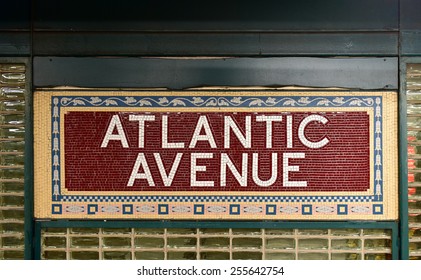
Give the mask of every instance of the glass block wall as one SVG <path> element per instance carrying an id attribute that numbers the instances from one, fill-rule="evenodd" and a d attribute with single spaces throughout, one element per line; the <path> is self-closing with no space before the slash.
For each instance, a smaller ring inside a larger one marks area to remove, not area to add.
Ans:
<path id="1" fill-rule="evenodd" d="M 407 118 L 408 124 L 407 128 L 408 134 L 408 178 L 409 232 L 409 253 L 410 259 L 421 259 L 421 64 L 407 64 Z"/>
<path id="2" fill-rule="evenodd" d="M 0 64 L 0 169 L 0 259 L 24 259 L 24 132 L 25 82 L 25 65 L 21 64 Z"/>
<path id="3" fill-rule="evenodd" d="M 42 259 L 112 259 L 187 260 L 205 259 L 210 260 L 248 259 L 261 260 L 330 260 L 378 260 L 391 259 L 391 231 L 380 229 L 195 229 L 184 228 L 178 229 L 148 229 L 126 228 L 115 229 L 95 228 L 51 228 L 42 230 Z"/>

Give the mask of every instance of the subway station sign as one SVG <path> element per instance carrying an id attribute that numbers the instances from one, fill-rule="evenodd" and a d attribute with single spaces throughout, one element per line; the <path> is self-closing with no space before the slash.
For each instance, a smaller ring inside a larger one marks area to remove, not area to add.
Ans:
<path id="1" fill-rule="evenodd" d="M 173 92 L 167 91 L 139 92 L 43 91 L 35 92 L 34 106 L 35 110 L 35 213 L 37 218 L 72 219 L 172 219 L 335 220 L 397 220 L 397 119 L 396 92 L 315 92 L 221 91 Z"/>

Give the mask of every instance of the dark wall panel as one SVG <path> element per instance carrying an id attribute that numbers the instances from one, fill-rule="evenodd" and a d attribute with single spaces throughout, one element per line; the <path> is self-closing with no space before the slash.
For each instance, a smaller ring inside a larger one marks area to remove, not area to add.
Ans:
<path id="1" fill-rule="evenodd" d="M 321 31 L 389 30 L 398 30 L 399 0 L 314 0 L 310 1 L 306 0 L 283 1 L 275 0 L 258 1 L 252 0 L 232 1 L 220 0 L 206 1 L 176 0 L 146 0 L 140 1 L 122 0 L 118 1 L 108 0 L 44 0 L 35 2 L 34 17 L 36 30 L 63 30 L 76 31 L 80 30 L 161 31 Z"/>
<path id="2" fill-rule="evenodd" d="M 119 33 L 60 32 L 38 32 L 34 34 L 34 55 L 65 56 L 128 55 L 145 56 L 275 56 L 279 55 L 292 56 L 307 56 L 311 55 L 326 56 L 344 55 L 359 56 L 375 55 L 380 56 L 392 56 L 398 54 L 398 32 L 366 33 L 300 33 L 296 34 L 284 33 L 194 33 Z"/>
<path id="3" fill-rule="evenodd" d="M 186 59 L 98 58 L 44 57 L 35 57 L 34 62 L 34 87 L 74 86 L 79 87 L 94 87 L 139 88 L 162 87 L 172 89 L 181 89 L 202 86 L 274 86 L 291 85 L 321 87 L 336 87 L 370 89 L 398 89 L 398 58 L 359 58 L 355 59 L 337 58 L 326 59 L 320 58 L 243 58 L 221 59 Z"/>
<path id="4" fill-rule="evenodd" d="M 403 30 L 413 29 L 411 30 L 417 29 L 421 31 L 421 1 L 419 0 L 400 0 L 400 6 L 401 4 L 400 13 L 400 28 Z"/>
<path id="5" fill-rule="evenodd" d="M 30 55 L 30 47 L 31 41 L 29 32 L 0 32 L 0 56 L 26 56 Z"/>
<path id="6" fill-rule="evenodd" d="M 31 0 L 5 0 L 0 2 L 0 30 L 30 30 Z"/>

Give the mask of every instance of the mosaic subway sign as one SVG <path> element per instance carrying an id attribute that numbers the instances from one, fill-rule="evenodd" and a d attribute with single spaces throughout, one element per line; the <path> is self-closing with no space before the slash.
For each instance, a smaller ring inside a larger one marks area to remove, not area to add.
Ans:
<path id="1" fill-rule="evenodd" d="M 35 210 L 37 218 L 94 219 L 201 219 L 353 220 L 397 220 L 397 161 L 396 92 L 237 92 L 172 92 L 166 91 L 140 92 L 41 91 L 35 93 Z"/>

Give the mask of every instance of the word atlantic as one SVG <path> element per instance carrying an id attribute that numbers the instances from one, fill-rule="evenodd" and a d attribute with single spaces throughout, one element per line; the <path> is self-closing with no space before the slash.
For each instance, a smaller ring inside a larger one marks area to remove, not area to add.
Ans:
<path id="1" fill-rule="evenodd" d="M 310 150 L 321 149 L 330 143 L 329 137 L 324 132 L 317 140 L 312 137 L 308 137 L 306 132 L 309 126 L 316 124 L 322 128 L 329 123 L 329 119 L 323 115 L 311 113 L 301 117 L 297 121 L 295 114 L 243 114 L 240 121 L 231 114 L 222 114 L 218 123 L 212 121 L 208 113 L 199 114 L 192 120 L 182 122 L 173 120 L 174 114 L 145 114 L 129 114 L 124 122 L 119 114 L 114 114 L 109 121 L 100 145 L 101 149 L 106 149 L 113 145 L 118 145 L 124 149 L 137 149 L 138 153 L 129 178 L 127 180 L 127 186 L 132 187 L 139 184 L 153 187 L 157 185 L 157 180 L 166 187 L 172 187 L 174 179 L 178 176 L 187 176 L 178 172 L 180 164 L 184 161 L 189 161 L 190 170 L 189 179 L 191 187 L 201 187 L 206 188 L 215 186 L 214 176 L 218 176 L 218 184 L 222 187 L 227 186 L 227 176 L 233 176 L 240 187 L 247 187 L 250 177 L 256 186 L 267 188 L 281 181 L 282 187 L 307 187 L 307 180 L 292 180 L 292 174 L 300 172 L 299 162 L 305 160 L 306 152 L 296 152 L 292 150 L 297 143 Z M 137 143 L 128 141 L 129 137 L 125 123 L 137 124 Z M 159 150 L 151 151 L 149 145 L 148 134 L 155 130 L 154 148 L 159 142 Z M 261 156 L 253 143 L 259 141 L 263 143 L 261 148 L 266 149 L 265 155 Z M 182 141 L 177 136 L 180 132 L 174 127 L 183 125 L 183 131 L 188 131 Z M 164 150 L 173 151 L 174 157 L 164 159 L 162 155 Z M 215 164 L 219 174 L 206 174 L 210 169 L 215 170 Z M 262 171 L 260 160 L 265 162 L 268 170 Z M 282 145 L 282 152 L 277 152 L 279 145 Z M 284 139 L 281 144 L 279 138 Z"/>

